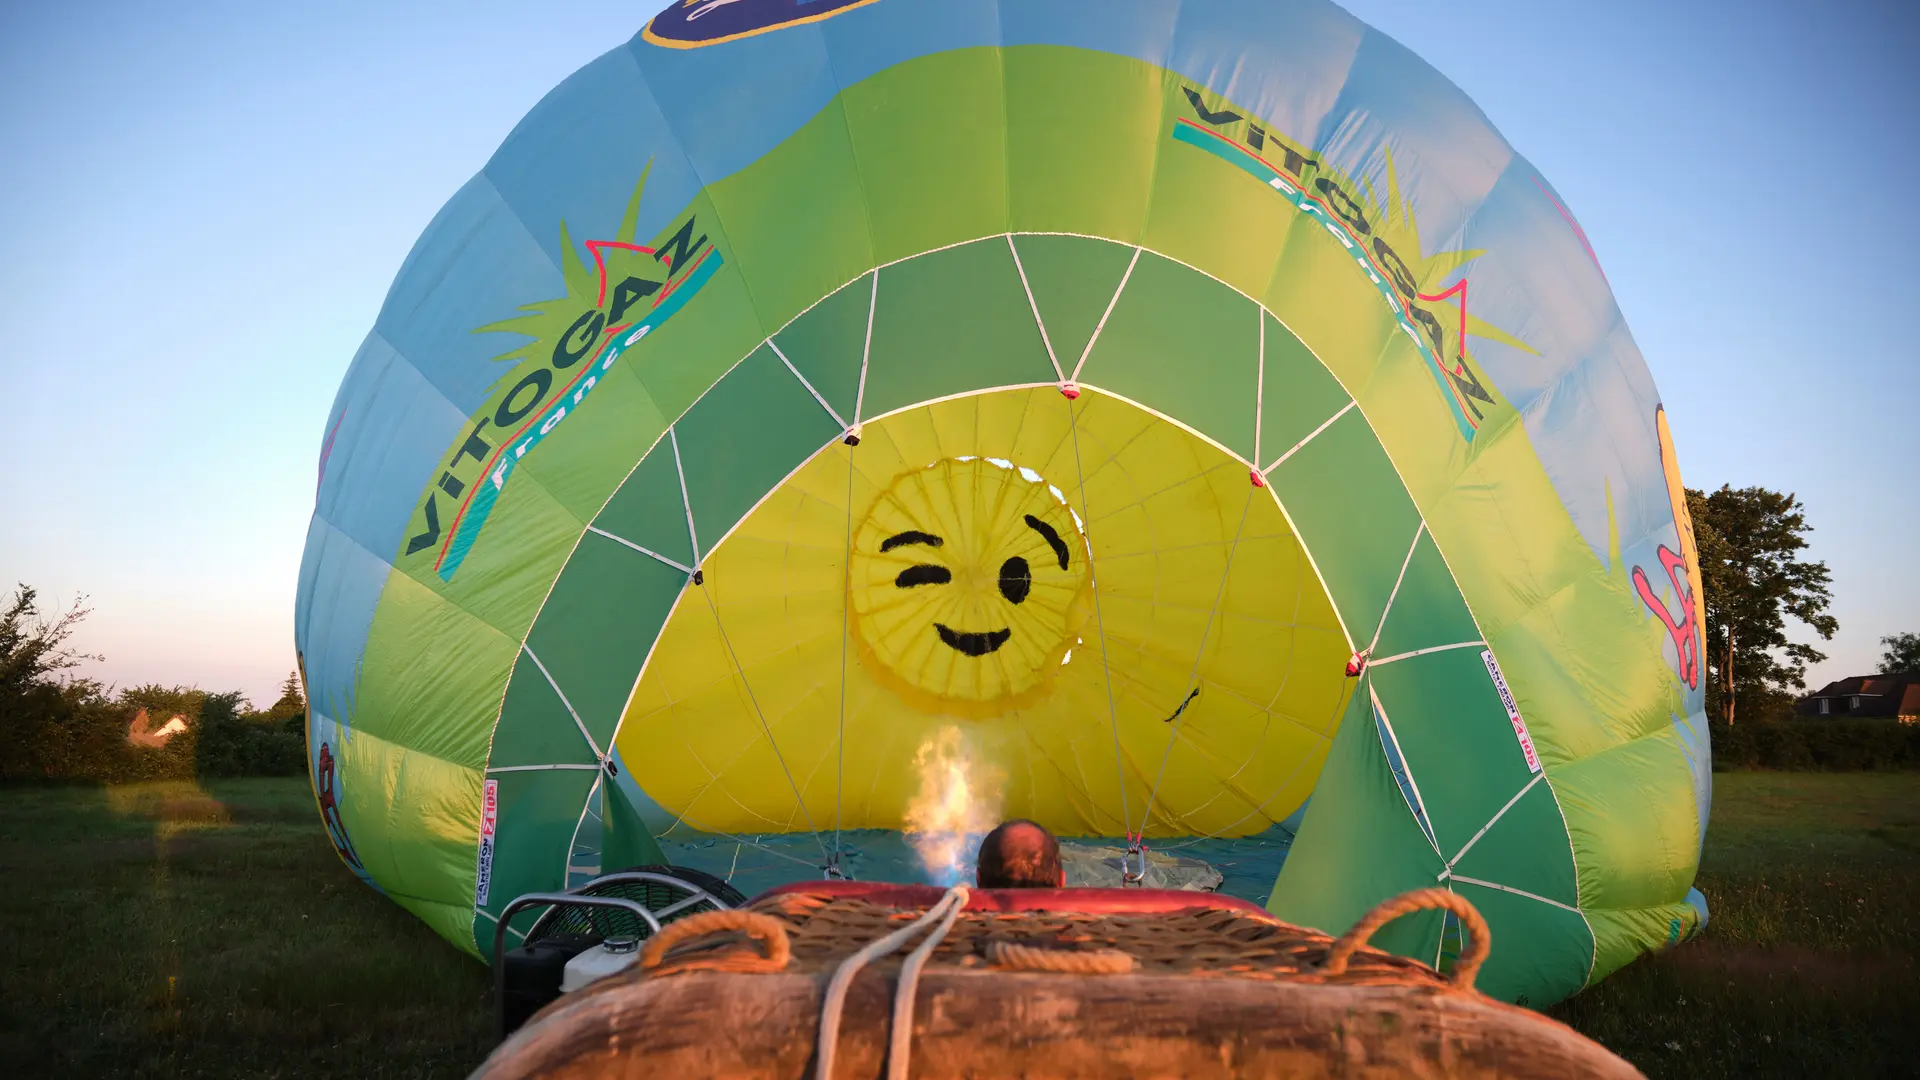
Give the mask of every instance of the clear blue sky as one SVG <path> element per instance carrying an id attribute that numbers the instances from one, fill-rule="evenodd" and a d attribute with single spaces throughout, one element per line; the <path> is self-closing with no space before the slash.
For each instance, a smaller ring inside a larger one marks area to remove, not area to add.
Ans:
<path id="1" fill-rule="evenodd" d="M 660 3 L 98 3 L 0 6 L 0 402 L 0 584 L 33 583 L 53 602 L 89 593 L 94 611 L 78 643 L 108 658 L 89 672 L 121 685 L 152 681 L 239 688 L 265 703 L 293 664 L 292 606 L 324 418 L 340 379 L 414 237 L 542 93 L 579 66 L 629 36 Z M 1906 276 L 1920 261 L 1920 210 L 1906 190 L 1920 172 L 1920 18 L 1908 0 L 1355 2 L 1348 8 L 1417 51 L 1463 87 L 1559 188 L 1591 238 L 1666 401 L 1689 485 L 1756 484 L 1798 492 L 1817 527 L 1814 554 L 1832 566 L 1840 631 L 1813 682 L 1870 669 L 1882 634 L 1920 628 L 1920 373 Z"/>

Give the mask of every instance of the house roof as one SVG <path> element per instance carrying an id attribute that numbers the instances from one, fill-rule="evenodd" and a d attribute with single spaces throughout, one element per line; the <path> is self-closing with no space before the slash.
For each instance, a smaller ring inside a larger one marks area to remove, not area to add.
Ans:
<path id="1" fill-rule="evenodd" d="M 1911 671 L 1900 673 L 1884 673 L 1849 677 L 1835 681 L 1800 699 L 1802 713 L 1816 713 L 1811 703 L 1819 699 L 1841 699 L 1860 698 L 1857 707 L 1849 708 L 1845 702 L 1839 712 L 1846 715 L 1877 717 L 1881 716 L 1920 715 L 1920 672 Z"/>
<path id="2" fill-rule="evenodd" d="M 1811 698 L 1844 696 L 1856 691 L 1860 683 L 1864 681 L 1864 677 L 1851 677 L 1828 683 L 1806 697 Z"/>

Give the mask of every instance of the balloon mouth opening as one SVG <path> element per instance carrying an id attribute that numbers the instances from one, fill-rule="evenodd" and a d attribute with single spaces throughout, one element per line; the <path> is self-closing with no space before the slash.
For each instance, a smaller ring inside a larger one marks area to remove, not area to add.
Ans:
<path id="1" fill-rule="evenodd" d="M 1308 798 L 1354 685 L 1342 670 L 1352 650 L 1285 514 L 1252 465 L 1163 415 L 1094 387 L 1068 403 L 1048 385 L 1000 388 L 918 404 L 866 420 L 852 454 L 834 436 L 703 558 L 707 584 L 680 597 L 631 696 L 620 735 L 635 788 L 661 804 L 665 836 L 724 847 L 748 862 L 764 846 L 861 880 L 971 881 L 980 839 L 1004 818 L 1030 818 L 1068 838 L 1069 883 L 1215 889 L 1234 845 L 1265 835 L 1253 874 L 1269 886 L 1292 834 L 1268 833 Z M 1211 778 L 1218 772 L 1257 794 L 1243 799 Z M 683 760 L 658 753 L 666 744 L 692 747 Z"/>
<path id="2" fill-rule="evenodd" d="M 1013 303 L 989 336 L 976 277 L 991 256 L 1018 286 L 1024 234 L 929 252 L 848 283 L 774 335 L 780 347 L 734 368 L 636 468 L 624 519 L 596 525 L 621 544 L 593 565 L 625 573 L 650 551 L 676 559 L 681 525 L 701 580 L 669 603 L 637 676 L 629 675 L 616 735 L 629 768 L 622 789 L 656 803 L 667 836 L 808 839 L 875 829 L 861 844 L 908 860 L 882 872 L 829 846 L 802 860 L 864 878 L 883 873 L 955 881 L 997 817 L 1024 817 L 1097 847 L 1119 847 L 1129 883 L 1143 883 L 1155 848 L 1209 862 L 1208 843 L 1289 845 L 1288 822 L 1314 791 L 1342 723 L 1371 720 L 1364 700 L 1378 678 L 1469 678 L 1479 633 L 1379 437 L 1338 378 L 1256 302 L 1144 249 L 1113 258 L 1098 238 L 1047 238 L 1112 267 L 1115 291 L 1086 308 L 1091 340 L 1047 324 L 1048 288 L 1006 290 Z M 950 728 L 962 733 L 963 783 L 927 786 L 915 761 Z M 1034 364 L 1019 369 L 1017 340 L 1037 320 L 1056 333 Z M 1385 618 L 1395 593 L 1419 625 Z M 781 456 L 759 466 L 747 451 L 762 445 Z M 928 312 L 930 296 L 966 314 Z M 1243 377 L 1246 395 L 1220 392 Z"/>

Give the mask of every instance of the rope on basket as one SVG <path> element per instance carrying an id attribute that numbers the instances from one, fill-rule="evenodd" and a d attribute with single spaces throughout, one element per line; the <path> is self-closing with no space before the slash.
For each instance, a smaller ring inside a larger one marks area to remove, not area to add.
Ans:
<path id="1" fill-rule="evenodd" d="M 1487 923 L 1470 901 L 1457 894 L 1442 888 L 1425 888 L 1407 892 L 1379 904 L 1359 920 L 1352 928 L 1333 943 L 1321 970 L 1324 975 L 1337 976 L 1345 973 L 1349 961 L 1356 950 L 1365 945 L 1372 935 L 1386 924 L 1402 916 L 1419 910 L 1442 909 L 1453 913 L 1468 931 L 1470 939 L 1457 961 L 1450 978 L 1451 989 L 1471 990 L 1478 971 L 1490 953 L 1490 931 Z"/>
<path id="2" fill-rule="evenodd" d="M 649 940 L 640 960 L 640 969 L 661 975 L 690 971 L 713 971 L 747 973 L 769 973 L 784 970 L 791 956 L 791 943 L 784 924 L 776 918 L 749 910 L 732 909 L 705 912 L 671 922 Z M 757 956 L 730 950 L 713 956 L 689 958 L 666 964 L 667 953 L 684 940 L 723 931 L 741 931 L 762 943 L 765 951 Z"/>
<path id="3" fill-rule="evenodd" d="M 888 1080 L 906 1080 L 913 1010 L 919 972 L 966 906 L 970 892 L 967 886 L 957 885 L 912 923 L 863 947 L 842 962 L 829 983 L 821 1008 L 815 1074 L 816 1080 L 830 1080 L 846 993 L 859 970 L 871 961 L 892 954 L 917 933 L 931 925 L 932 931 L 904 962 L 897 985 L 888 1054 Z"/>
<path id="4" fill-rule="evenodd" d="M 1085 951 L 1036 947 L 998 940 L 987 943 L 986 958 L 994 968 L 1012 971 L 1040 971 L 1084 975 L 1128 973 L 1135 969 L 1136 961 L 1132 955 L 1121 950 L 1109 949 Z"/>

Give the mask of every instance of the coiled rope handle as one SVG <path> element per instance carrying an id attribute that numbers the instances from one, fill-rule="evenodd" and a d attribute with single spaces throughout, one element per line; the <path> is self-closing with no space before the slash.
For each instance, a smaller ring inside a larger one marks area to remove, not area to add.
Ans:
<path id="1" fill-rule="evenodd" d="M 1442 909 L 1453 913 L 1469 932 L 1469 940 L 1455 964 L 1449 984 L 1455 990 L 1471 990 L 1478 971 L 1490 953 L 1490 930 L 1484 919 L 1473 905 L 1462 896 L 1441 888 L 1425 888 L 1405 893 L 1379 904 L 1358 921 L 1352 928 L 1333 943 L 1321 971 L 1325 976 L 1343 975 L 1354 952 L 1367 943 L 1373 934 L 1386 924 L 1404 915 L 1421 910 Z"/>
<path id="2" fill-rule="evenodd" d="M 666 961 L 667 953 L 683 941 L 707 934 L 728 931 L 741 931 L 762 943 L 763 951 L 759 957 L 732 951 L 709 957 L 693 958 L 671 964 L 665 973 L 703 970 L 746 973 L 768 973 L 785 970 L 791 955 L 791 943 L 784 924 L 776 918 L 749 910 L 732 909 L 705 912 L 671 922 L 649 940 L 638 964 L 645 971 L 658 971 Z"/>
<path id="3" fill-rule="evenodd" d="M 1119 974 L 1131 972 L 1136 966 L 1136 959 L 1125 951 L 1109 949 L 1085 951 L 1034 947 L 1006 941 L 991 941 L 986 948 L 986 955 L 990 965 L 997 969 L 1012 971 L 1041 971 L 1074 974 Z"/>

